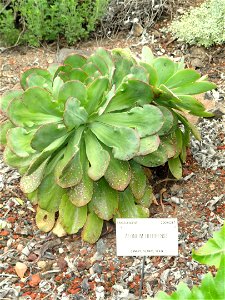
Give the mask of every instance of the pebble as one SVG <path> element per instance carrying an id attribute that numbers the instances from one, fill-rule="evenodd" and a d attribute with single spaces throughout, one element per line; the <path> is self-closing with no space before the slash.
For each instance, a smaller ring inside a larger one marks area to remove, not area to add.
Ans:
<path id="1" fill-rule="evenodd" d="M 92 255 L 94 256 L 90 258 L 90 261 L 92 265 L 95 261 L 101 261 L 103 258 L 101 254 L 97 252 L 94 253 L 96 254 Z"/>
<path id="2" fill-rule="evenodd" d="M 46 265 L 47 265 L 45 261 L 39 261 L 38 260 L 37 265 L 40 269 L 45 269 Z"/>
<path id="3" fill-rule="evenodd" d="M 84 278 L 81 283 L 81 288 L 83 291 L 83 292 L 87 293 L 90 288 L 90 286 L 88 282 L 88 278 Z"/>
<path id="4" fill-rule="evenodd" d="M 106 246 L 103 240 L 104 239 L 99 239 L 97 242 L 96 246 L 97 250 L 97 252 L 99 255 L 103 255 L 106 251 Z"/>
<path id="5" fill-rule="evenodd" d="M 105 295 L 104 288 L 103 286 L 97 286 L 95 291 L 96 295 L 96 300 L 104 300 L 105 299 Z"/>
<path id="6" fill-rule="evenodd" d="M 96 274 L 101 274 L 102 272 L 103 267 L 99 264 L 97 263 L 96 263 L 90 268 L 90 272 L 91 274 L 98 273 Z"/>
<path id="7" fill-rule="evenodd" d="M 59 254 L 60 254 L 64 253 L 64 249 L 63 248 L 59 248 L 58 250 Z"/>

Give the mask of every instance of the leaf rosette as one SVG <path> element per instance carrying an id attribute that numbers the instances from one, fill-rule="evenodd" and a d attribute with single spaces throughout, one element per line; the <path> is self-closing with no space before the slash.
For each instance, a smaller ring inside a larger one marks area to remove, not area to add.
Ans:
<path id="1" fill-rule="evenodd" d="M 147 179 L 143 167 L 153 167 L 161 165 L 168 161 L 172 172 L 177 178 L 182 175 L 181 160 L 185 161 L 185 149 L 188 144 L 190 132 L 196 133 L 195 129 L 179 111 L 187 110 L 193 114 L 208 116 L 204 108 L 188 95 L 213 88 L 211 83 L 199 79 L 198 73 L 192 70 L 180 70 L 180 65 L 166 58 L 154 59 L 148 49 L 144 47 L 141 60 L 137 59 L 128 50 L 114 49 L 111 53 L 99 47 L 89 58 L 75 53 L 66 58 L 63 65 L 52 65 L 48 69 L 32 68 L 23 73 L 21 80 L 22 90 L 6 92 L 1 99 L 0 106 L 7 119 L 1 126 L 1 143 L 5 145 L 4 158 L 8 164 L 18 169 L 22 176 L 20 185 L 23 192 L 28 194 L 31 201 L 38 204 L 36 223 L 44 231 L 76 233 L 83 227 L 82 238 L 93 243 L 100 237 L 103 220 L 109 220 L 118 217 L 148 217 L 153 194 L 147 183 Z M 55 225 L 56 211 L 60 215 Z M 184 131 L 179 128 L 179 123 L 183 123 Z"/>

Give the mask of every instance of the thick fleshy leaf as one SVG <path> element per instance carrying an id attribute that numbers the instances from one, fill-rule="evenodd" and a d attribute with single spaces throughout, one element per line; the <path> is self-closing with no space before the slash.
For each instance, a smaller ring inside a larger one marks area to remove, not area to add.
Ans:
<path id="1" fill-rule="evenodd" d="M 50 158 L 49 156 L 33 173 L 32 173 L 28 175 L 26 174 L 21 178 L 20 185 L 21 190 L 25 193 L 30 193 L 34 191 L 38 188 L 42 181 L 44 175 L 44 171 L 47 164 Z"/>
<path id="2" fill-rule="evenodd" d="M 192 257 L 199 262 L 203 264 L 206 264 L 210 266 L 214 266 L 213 265 L 218 269 L 222 261 L 222 258 L 225 254 L 225 223 L 220 230 L 216 232 L 213 233 L 213 238 L 209 239 L 203 246 L 196 250 L 193 250 Z"/>
<path id="3" fill-rule="evenodd" d="M 57 236 L 60 237 L 66 236 L 67 234 L 62 224 L 59 219 L 60 218 L 58 218 L 55 224 L 53 230 L 52 228 L 52 233 Z"/>
<path id="4" fill-rule="evenodd" d="M 180 154 L 182 150 L 183 142 L 183 135 L 181 130 L 179 129 L 181 128 L 177 128 L 175 131 L 176 143 L 176 152 L 174 156 L 174 157 L 178 157 Z"/>
<path id="5" fill-rule="evenodd" d="M 38 75 L 44 78 L 48 81 L 50 81 L 52 80 L 52 76 L 48 70 L 39 68 L 32 68 L 30 69 L 29 69 L 22 74 L 20 82 L 21 85 L 24 90 L 28 88 L 29 87 L 28 85 L 27 78 L 32 74 Z"/>
<path id="6" fill-rule="evenodd" d="M 75 53 L 73 54 L 72 54 L 68 56 L 67 57 L 64 61 L 64 65 L 69 65 L 74 68 L 80 68 L 85 64 L 87 59 L 86 58 L 86 57 Z"/>
<path id="7" fill-rule="evenodd" d="M 21 127 L 26 126 L 30 127 L 39 125 L 47 123 L 60 121 L 62 114 L 54 103 L 51 95 L 47 90 L 37 87 L 27 89 L 22 96 L 21 101 L 17 99 L 12 100 L 8 108 L 8 113 L 9 117 L 13 123 Z"/>
<path id="8" fill-rule="evenodd" d="M 122 161 L 115 158 L 111 155 L 110 161 L 107 169 L 104 175 L 105 178 L 109 184 L 112 188 L 119 191 L 123 191 L 129 184 L 131 177 L 131 172 L 129 162 L 125 161 Z"/>
<path id="9" fill-rule="evenodd" d="M 149 75 L 147 71 L 144 67 L 136 65 L 132 67 L 130 71 L 129 78 L 130 78 L 142 81 L 148 83 L 149 83 Z"/>
<path id="10" fill-rule="evenodd" d="M 99 55 L 95 54 L 91 55 L 88 59 L 87 62 L 92 62 L 94 64 L 98 66 L 98 68 L 103 75 L 109 74 L 109 69 L 104 59 L 104 58 Z"/>
<path id="11" fill-rule="evenodd" d="M 78 127 L 82 124 L 85 124 L 88 118 L 88 114 L 86 110 L 82 107 L 80 102 L 78 99 L 71 97 L 66 101 L 65 107 L 64 116 L 63 114 L 64 123 L 68 129 L 69 130 L 71 130 Z"/>
<path id="12" fill-rule="evenodd" d="M 153 92 L 150 86 L 144 82 L 137 80 L 133 79 L 129 79 L 121 85 L 121 86 L 114 97 L 113 96 L 110 102 L 106 109 L 106 112 L 109 112 L 121 110 L 129 108 L 133 106 L 137 103 L 146 104 L 150 103 L 153 99 Z"/>
<path id="13" fill-rule="evenodd" d="M 121 57 L 120 54 L 113 55 L 113 56 L 115 63 L 115 70 L 113 76 L 113 82 L 117 88 L 119 87 L 125 77 L 129 74 L 130 74 L 130 70 L 133 65 L 133 61 L 130 59 L 125 57 Z"/>
<path id="14" fill-rule="evenodd" d="M 89 164 L 87 158 L 83 159 L 82 158 L 83 164 L 83 175 L 81 180 L 78 184 L 74 186 L 68 191 L 68 195 L 71 202 L 78 207 L 79 207 L 83 206 L 87 204 L 91 201 L 93 193 L 93 182 L 91 178 L 88 175 Z"/>
<path id="15" fill-rule="evenodd" d="M 102 124 L 95 122 L 97 123 L 92 123 L 90 126 L 91 131 L 95 134 L 100 141 L 109 147 L 111 146 L 114 157 L 121 160 L 128 160 L 135 156 L 139 149 L 140 144 L 140 140 L 138 135 L 137 134 L 133 129 L 124 127 L 116 127 L 108 126 L 104 124 Z"/>
<path id="16" fill-rule="evenodd" d="M 6 112 L 9 104 L 14 98 L 18 98 L 22 95 L 24 91 L 22 90 L 11 90 L 13 91 L 8 91 L 3 94 L 0 98 L 0 110 L 4 112 Z"/>
<path id="17" fill-rule="evenodd" d="M 159 106 L 158 108 L 162 111 L 164 117 L 164 121 L 163 125 L 159 131 L 156 133 L 160 136 L 167 134 L 168 134 L 171 129 L 173 125 L 175 120 L 174 119 L 172 112 L 167 108 L 163 106 Z"/>
<path id="18" fill-rule="evenodd" d="M 177 104 L 177 106 L 184 109 L 189 111 L 191 114 L 204 117 L 210 117 L 214 116 L 214 114 L 209 112 L 206 112 L 205 109 L 204 105 L 199 101 L 193 97 L 191 96 L 179 96 L 179 98 L 181 101 L 181 102 Z"/>
<path id="19" fill-rule="evenodd" d="M 93 244 L 94 243 L 98 240 L 101 234 L 103 225 L 103 220 L 98 217 L 94 212 L 88 213 L 87 220 L 82 231 L 82 239 L 85 241 Z"/>
<path id="20" fill-rule="evenodd" d="M 175 156 L 176 154 L 176 150 L 177 152 L 176 147 L 176 138 L 174 134 L 173 135 L 165 136 L 160 137 L 162 147 L 163 147 L 166 152 L 168 158 L 171 158 Z"/>
<path id="21" fill-rule="evenodd" d="M 109 186 L 107 182 L 106 182 L 104 178 L 103 178 L 99 180 L 100 181 L 94 183 L 94 187 L 93 196 L 91 201 L 91 205 L 96 215 L 100 218 L 104 220 L 108 220 L 112 219 L 118 208 L 119 195 L 117 191 Z"/>
<path id="22" fill-rule="evenodd" d="M 188 127 L 196 139 L 200 141 L 201 139 L 201 135 L 196 126 L 191 123 L 187 120 L 187 118 L 180 114 L 176 112 L 176 115 L 181 122 L 187 127 Z"/>
<path id="23" fill-rule="evenodd" d="M 128 127 L 133 128 L 137 130 L 140 137 L 144 137 L 148 135 L 152 135 L 156 133 L 160 130 L 163 125 L 164 121 L 163 115 L 160 109 L 155 106 L 151 105 L 145 105 L 142 107 L 136 107 L 127 112 L 115 113 L 111 113 L 103 114 L 97 118 L 97 121 L 110 125 L 115 126 Z"/>
<path id="24" fill-rule="evenodd" d="M 44 150 L 47 147 L 53 142 L 59 138 L 67 134 L 67 130 L 63 124 L 53 123 L 48 123 L 50 124 L 45 124 L 39 127 L 36 132 L 35 132 L 31 141 L 31 144 L 32 148 L 40 152 Z"/>
<path id="25" fill-rule="evenodd" d="M 82 68 L 83 71 L 89 75 L 87 76 L 94 77 L 95 79 L 95 75 L 98 74 L 100 75 L 98 76 L 102 75 L 102 74 L 99 69 L 94 63 L 90 62 L 88 63 L 86 63 Z"/>
<path id="26" fill-rule="evenodd" d="M 71 187 L 77 184 L 81 181 L 82 177 L 82 167 L 80 159 L 80 143 L 82 135 L 84 128 L 80 127 L 79 128 L 75 133 L 70 139 L 66 148 L 64 156 L 62 160 L 58 162 L 55 173 L 56 179 L 57 184 L 61 186 L 63 188 Z"/>
<path id="27" fill-rule="evenodd" d="M 67 99 L 71 97 L 75 98 L 79 100 L 81 104 L 81 106 L 84 106 L 86 99 L 87 95 L 87 91 L 85 86 L 82 82 L 75 80 L 71 80 L 73 81 L 68 81 L 60 88 L 58 96 L 59 102 L 60 103 L 66 103 Z"/>
<path id="28" fill-rule="evenodd" d="M 73 204 L 71 202 L 67 194 L 65 194 L 62 198 L 62 200 L 59 209 L 59 219 L 61 223 L 65 229 L 67 233 L 71 234 L 75 234 L 76 233 L 83 227 L 86 221 L 87 217 L 87 207 L 86 205 L 82 207 L 77 207 Z"/>
<path id="29" fill-rule="evenodd" d="M 41 231 L 48 232 L 54 227 L 55 221 L 55 212 L 49 212 L 40 208 L 41 207 L 37 207 L 36 218 L 36 222 L 37 226 Z"/>
<path id="30" fill-rule="evenodd" d="M 158 78 L 157 85 L 158 86 L 161 84 L 163 84 L 174 74 L 175 70 L 175 63 L 171 60 L 165 57 L 161 57 L 153 60 L 151 64 L 157 71 Z"/>
<path id="31" fill-rule="evenodd" d="M 131 180 L 129 185 L 132 192 L 132 193 L 136 199 L 140 199 L 144 196 L 146 188 L 147 179 L 143 169 L 141 165 L 137 163 L 133 160 L 131 160 L 130 163 L 132 173 Z"/>
<path id="32" fill-rule="evenodd" d="M 39 207 L 49 212 L 57 212 L 59 208 L 60 203 L 62 199 L 62 197 L 66 192 L 66 190 L 57 185 L 55 182 L 54 174 L 52 173 L 51 173 L 43 179 L 39 187 L 38 188 L 38 196 L 37 194 Z"/>
<path id="33" fill-rule="evenodd" d="M 62 79 L 60 77 L 56 77 L 53 82 L 52 93 L 53 99 L 58 99 L 58 95 L 60 90 L 64 83 Z"/>
<path id="34" fill-rule="evenodd" d="M 20 174 L 23 175 L 27 170 L 31 162 L 37 155 L 38 154 L 31 155 L 25 158 L 21 157 L 19 157 L 12 152 L 9 147 L 6 146 L 4 151 L 3 156 L 5 163 L 15 168 L 18 168 Z"/>
<path id="35" fill-rule="evenodd" d="M 110 155 L 106 149 L 105 151 L 95 136 L 91 131 L 88 131 L 85 135 L 85 140 L 86 152 L 88 160 L 89 161 L 91 166 L 88 170 L 88 174 L 91 179 L 95 181 L 99 180 L 105 173 L 108 167 L 110 159 Z"/>
<path id="36" fill-rule="evenodd" d="M 158 149 L 155 151 L 145 156 L 134 157 L 134 160 L 144 166 L 149 167 L 156 167 L 162 165 L 168 160 L 166 151 L 165 150 L 162 145 L 159 145 Z"/>
<path id="37" fill-rule="evenodd" d="M 6 145 L 7 141 L 7 133 L 10 129 L 14 127 L 14 125 L 8 120 L 6 120 L 0 123 L 0 145 Z"/>
<path id="38" fill-rule="evenodd" d="M 39 87 L 49 90 L 47 91 L 52 91 L 52 83 L 51 78 L 46 78 L 34 73 L 32 73 L 27 77 L 26 82 L 27 87 Z"/>
<path id="39" fill-rule="evenodd" d="M 146 208 L 149 208 L 152 203 L 154 195 L 153 197 L 153 191 L 151 186 L 147 186 L 144 193 L 143 197 L 139 199 L 135 199 L 136 203 L 137 203 Z"/>
<path id="40" fill-rule="evenodd" d="M 119 206 L 119 213 L 122 218 L 145 218 L 149 217 L 149 210 L 146 208 L 140 205 L 136 205 L 135 203 L 135 199 L 133 195 L 130 190 L 131 189 L 126 189 L 126 190 L 120 193 Z"/>
<path id="41" fill-rule="evenodd" d="M 177 72 L 165 82 L 165 85 L 170 89 L 179 87 L 187 84 L 192 83 L 199 79 L 201 76 L 199 73 L 192 69 L 186 69 L 184 70 L 180 70 Z"/>
<path id="42" fill-rule="evenodd" d="M 149 47 L 145 46 L 142 49 L 141 57 L 141 61 L 145 62 L 146 63 L 151 64 L 154 59 L 154 57 L 153 53 Z"/>
<path id="43" fill-rule="evenodd" d="M 19 127 L 15 127 L 15 128 L 10 129 L 7 134 L 7 143 L 10 148 L 17 156 L 22 157 L 27 157 L 31 154 L 35 153 L 35 151 L 31 146 L 31 141 L 33 137 L 35 132 L 33 131 L 28 131 L 23 128 Z"/>
<path id="44" fill-rule="evenodd" d="M 158 149 L 160 143 L 160 139 L 159 139 L 158 135 L 151 135 L 153 136 L 148 136 L 140 140 L 140 146 L 139 150 L 137 154 L 137 156 L 141 156 L 146 155 L 155 151 Z"/>
<path id="45" fill-rule="evenodd" d="M 109 86 L 109 82 L 108 78 L 104 77 L 99 77 L 90 84 L 87 89 L 87 103 L 85 106 L 86 109 L 89 114 L 89 115 L 97 111 L 103 100 L 102 98 L 107 90 L 108 84 Z"/>
<path id="46" fill-rule="evenodd" d="M 172 89 L 172 90 L 175 94 L 179 96 L 180 95 L 193 95 L 203 93 L 209 90 L 216 88 L 216 84 L 212 83 L 213 82 L 203 81 L 199 81 L 197 82 L 191 83 L 183 85 L 179 87 Z"/>
<path id="47" fill-rule="evenodd" d="M 179 157 L 174 157 L 176 158 L 170 158 L 168 159 L 168 163 L 170 171 L 175 178 L 178 179 L 182 178 L 182 165 Z"/>
<path id="48" fill-rule="evenodd" d="M 156 69 L 149 64 L 147 63 L 141 62 L 140 65 L 145 68 L 149 76 L 149 84 L 152 85 L 156 85 L 157 81 L 158 81 L 158 77 Z"/>
<path id="49" fill-rule="evenodd" d="M 66 75 L 67 77 L 68 75 L 68 80 L 77 80 L 82 82 L 86 82 L 84 81 L 88 78 L 88 74 L 81 69 L 75 68 L 76 69 L 72 69 L 69 73 L 65 73 Z"/>
<path id="50" fill-rule="evenodd" d="M 111 80 L 112 77 L 115 69 L 115 66 L 113 62 L 112 57 L 109 51 L 108 51 L 103 48 L 99 47 L 96 51 L 96 54 L 100 56 L 104 61 L 108 67 L 109 71 L 109 79 Z"/>

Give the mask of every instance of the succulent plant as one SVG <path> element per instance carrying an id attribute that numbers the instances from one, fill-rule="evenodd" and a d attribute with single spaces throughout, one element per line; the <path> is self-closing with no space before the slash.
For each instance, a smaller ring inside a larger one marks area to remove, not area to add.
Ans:
<path id="1" fill-rule="evenodd" d="M 167 58 L 154 58 L 150 50 L 144 46 L 141 59 L 134 57 L 129 50 L 115 49 L 110 52 L 99 47 L 89 58 L 75 53 L 66 58 L 63 65 L 52 65 L 47 69 L 33 68 L 24 72 L 21 78 L 22 90 L 13 90 L 4 94 L 1 99 L 0 106 L 7 119 L 1 124 L 1 143 L 5 145 L 4 156 L 6 163 L 17 168 L 22 176 L 20 185 L 22 190 L 34 204 L 38 204 L 36 219 L 37 227 L 46 232 L 51 230 L 59 235 L 76 233 L 82 228 L 82 239 L 92 243 L 99 239 L 104 221 L 119 217 L 148 217 L 153 196 L 151 187 L 147 183 L 147 179 L 143 167 L 153 167 L 161 165 L 168 161 L 171 172 L 178 178 L 182 175 L 181 161 L 185 161 L 185 151 L 189 141 L 190 132 L 198 136 L 197 131 L 180 112 L 187 111 L 194 115 L 209 116 L 202 105 L 191 95 L 212 89 L 215 85 L 207 81 L 193 70 L 183 70 L 182 63 L 175 63 Z"/>

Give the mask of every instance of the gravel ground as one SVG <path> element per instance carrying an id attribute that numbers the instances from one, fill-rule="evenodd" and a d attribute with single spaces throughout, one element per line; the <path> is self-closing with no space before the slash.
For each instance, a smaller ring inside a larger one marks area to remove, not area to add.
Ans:
<path id="1" fill-rule="evenodd" d="M 0 299 L 60 299 L 138 299 L 141 273 L 142 257 L 116 257 L 115 226 L 111 223 L 107 223 L 103 235 L 96 245 L 91 245 L 81 242 L 79 234 L 65 237 L 59 239 L 52 234 L 44 234 L 38 230 L 35 224 L 35 209 L 26 199 L 19 188 L 19 174 L 13 169 L 5 165 L 0 154 Z M 192 146 L 183 169 L 183 180 L 175 181 L 167 177 L 167 168 L 161 168 L 154 170 L 151 180 L 157 200 L 162 199 L 163 206 L 151 205 L 151 216 L 156 217 L 177 217 L 179 225 L 179 257 L 147 257 L 145 264 L 145 275 L 142 296 L 144 300 L 147 295 L 154 296 L 159 289 L 171 293 L 180 281 L 186 282 L 189 287 L 199 283 L 203 275 L 208 271 L 216 272 L 214 268 L 201 265 L 191 260 L 191 250 L 200 246 L 211 236 L 213 231 L 220 229 L 225 217 L 225 200 L 224 135 L 224 119 L 219 119 L 213 118 L 199 122 L 198 127 L 203 131 L 203 138 L 201 144 L 192 139 Z M 19 74 L 29 66 L 45 66 L 55 60 L 55 52 L 53 47 L 36 49 L 22 47 L 7 52 L 3 52 L 0 56 L 1 74 L 0 94 L 13 87 L 19 80 Z M 219 92 L 215 91 L 211 101 L 222 101 L 225 93 L 223 75 L 224 57 L 222 47 L 216 47 L 204 52 L 213 57 L 210 62 L 202 58 L 203 66 L 198 70 L 204 73 L 208 72 L 210 79 L 216 82 L 219 87 Z M 184 55 L 189 67 L 193 58 L 193 49 L 157 37 L 157 26 L 154 33 L 155 43 L 151 45 L 158 55 L 167 54 L 178 57 Z M 131 46 L 136 51 L 140 50 L 140 39 L 125 40 L 120 38 L 116 40 L 91 41 L 76 46 L 80 49 L 91 50 L 98 46 L 104 46 L 108 48 Z"/>

